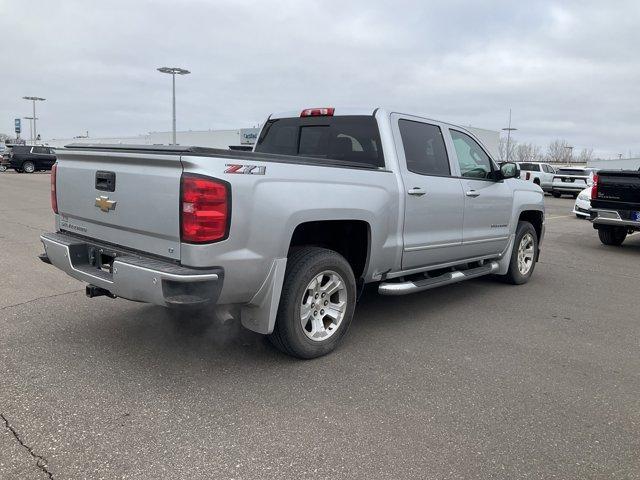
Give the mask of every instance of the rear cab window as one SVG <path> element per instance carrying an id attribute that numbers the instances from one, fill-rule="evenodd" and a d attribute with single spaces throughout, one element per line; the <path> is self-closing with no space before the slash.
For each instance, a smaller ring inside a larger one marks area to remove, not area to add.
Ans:
<path id="1" fill-rule="evenodd" d="M 520 163 L 519 166 L 520 166 L 520 170 L 527 171 L 535 171 L 539 172 L 540 170 L 540 164 L 530 163 Z"/>
<path id="2" fill-rule="evenodd" d="M 255 147 L 256 152 L 275 154 L 324 158 L 358 164 L 368 167 L 383 168 L 385 166 L 378 127 L 376 120 L 373 116 L 350 115 L 352 116 L 325 116 L 275 119 L 268 120 L 261 132 Z"/>

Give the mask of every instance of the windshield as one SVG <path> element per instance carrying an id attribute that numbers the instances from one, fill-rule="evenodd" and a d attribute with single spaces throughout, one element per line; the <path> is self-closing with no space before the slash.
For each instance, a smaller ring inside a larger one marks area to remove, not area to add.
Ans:
<path id="1" fill-rule="evenodd" d="M 384 167 L 384 160 L 377 123 L 373 116 L 338 116 L 334 117 L 313 117 L 274 119 L 267 122 L 260 135 L 255 148 L 255 152 L 323 158 L 353 162 L 378 167 Z"/>

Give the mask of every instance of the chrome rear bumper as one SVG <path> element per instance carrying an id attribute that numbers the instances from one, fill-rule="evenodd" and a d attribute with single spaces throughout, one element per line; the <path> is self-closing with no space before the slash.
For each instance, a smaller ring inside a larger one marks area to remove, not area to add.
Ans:
<path id="1" fill-rule="evenodd" d="M 591 214 L 591 220 L 595 226 L 600 225 L 607 225 L 627 227 L 640 230 L 640 222 L 621 218 L 619 213 L 614 210 L 606 210 L 592 209 Z"/>
<path id="2" fill-rule="evenodd" d="M 62 270 L 72 277 L 105 290 L 113 295 L 131 300 L 165 306 L 173 306 L 196 305 L 216 302 L 222 288 L 224 273 L 222 268 L 200 270 L 184 267 L 170 261 L 148 257 L 89 240 L 58 232 L 45 234 L 40 237 L 45 249 L 45 256 L 40 259 Z M 108 262 L 105 267 L 103 260 Z"/>

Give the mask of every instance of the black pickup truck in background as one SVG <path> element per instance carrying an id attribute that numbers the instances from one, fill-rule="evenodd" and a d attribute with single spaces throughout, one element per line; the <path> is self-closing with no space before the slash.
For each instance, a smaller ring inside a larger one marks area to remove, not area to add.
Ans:
<path id="1" fill-rule="evenodd" d="M 640 171 L 606 170 L 601 170 L 594 177 L 591 199 L 591 218 L 594 228 L 598 230 L 599 238 L 603 244 L 619 246 L 623 243 L 627 235 L 634 231 L 640 231 Z"/>

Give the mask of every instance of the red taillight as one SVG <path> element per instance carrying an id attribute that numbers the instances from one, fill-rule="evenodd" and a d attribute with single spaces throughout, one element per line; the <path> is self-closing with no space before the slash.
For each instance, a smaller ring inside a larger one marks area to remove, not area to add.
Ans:
<path id="1" fill-rule="evenodd" d="M 192 243 L 206 243 L 224 240 L 228 235 L 230 212 L 230 193 L 228 184 L 223 181 L 201 176 L 184 174 L 181 180 L 181 238 L 183 242 Z"/>
<path id="2" fill-rule="evenodd" d="M 597 199 L 598 191 L 598 175 L 594 173 L 592 181 L 591 194 L 591 199 L 593 200 Z"/>
<path id="3" fill-rule="evenodd" d="M 330 107 L 325 108 L 312 108 L 303 110 L 300 115 L 301 117 L 322 116 L 333 116 L 336 108 Z"/>
<path id="4" fill-rule="evenodd" d="M 50 194 L 51 202 L 51 206 L 53 210 L 56 215 L 58 212 L 57 197 L 56 187 L 57 167 L 57 163 L 54 163 L 51 170 L 51 190 Z"/>

